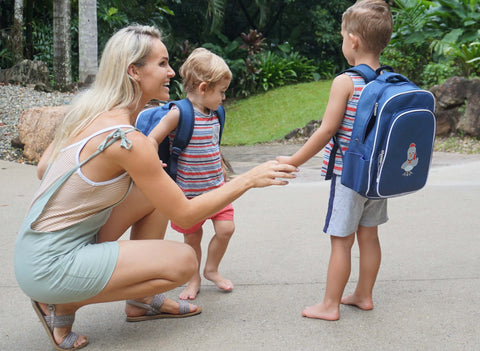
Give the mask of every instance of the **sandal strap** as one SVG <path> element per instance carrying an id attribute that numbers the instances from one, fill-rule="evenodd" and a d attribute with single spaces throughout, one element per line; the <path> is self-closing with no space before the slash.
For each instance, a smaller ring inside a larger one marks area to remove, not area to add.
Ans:
<path id="1" fill-rule="evenodd" d="M 146 315 L 153 315 L 161 313 L 160 309 L 164 302 L 166 297 L 165 294 L 161 293 L 163 294 L 158 294 L 154 296 L 151 303 L 149 304 L 142 303 L 134 300 L 128 300 L 126 301 L 128 304 L 147 310 Z"/>
<path id="2" fill-rule="evenodd" d="M 187 301 L 183 300 L 179 300 L 178 302 L 179 306 L 179 314 L 182 315 L 188 313 L 190 313 L 190 305 Z"/>
<path id="3" fill-rule="evenodd" d="M 73 325 L 75 318 L 75 314 L 57 316 L 55 313 L 55 306 L 53 305 L 49 305 L 48 307 L 50 311 L 50 315 L 48 316 L 49 315 L 44 316 L 45 322 L 49 325 L 50 329 L 57 328 L 68 327 Z"/>
<path id="4" fill-rule="evenodd" d="M 160 309 L 164 302 L 166 297 L 165 294 L 158 294 L 154 296 L 150 305 L 154 311 L 155 314 L 161 313 L 160 310 Z"/>
<path id="5" fill-rule="evenodd" d="M 71 349 L 73 348 L 75 343 L 78 338 L 79 335 L 78 334 L 74 332 L 70 332 L 58 346 L 63 349 Z"/>

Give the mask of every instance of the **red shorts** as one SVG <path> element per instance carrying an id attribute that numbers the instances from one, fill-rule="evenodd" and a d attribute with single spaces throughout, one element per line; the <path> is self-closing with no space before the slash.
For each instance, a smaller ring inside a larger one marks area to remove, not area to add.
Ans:
<path id="1" fill-rule="evenodd" d="M 201 228 L 207 219 L 216 220 L 233 221 L 234 217 L 234 209 L 232 204 L 230 204 L 226 206 L 226 207 L 215 214 L 187 229 L 184 229 L 176 225 L 175 223 L 171 222 L 171 227 L 175 230 L 181 233 L 186 234 L 190 234 L 194 233 Z"/>

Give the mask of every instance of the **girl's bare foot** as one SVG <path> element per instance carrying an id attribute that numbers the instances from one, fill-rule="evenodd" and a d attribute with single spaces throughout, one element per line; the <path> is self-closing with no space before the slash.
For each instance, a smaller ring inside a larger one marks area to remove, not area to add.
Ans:
<path id="1" fill-rule="evenodd" d="M 218 288 L 226 292 L 231 292 L 234 288 L 233 284 L 230 280 L 226 279 L 217 272 L 208 272 L 204 271 L 204 277 L 209 280 L 215 283 Z"/>
<path id="2" fill-rule="evenodd" d="M 354 294 L 352 294 L 342 298 L 341 303 L 345 305 L 352 305 L 357 307 L 363 310 L 372 310 L 373 308 L 373 301 L 371 297 L 367 298 L 363 298 L 359 297 Z"/>
<path id="3" fill-rule="evenodd" d="M 188 284 L 186 288 L 179 294 L 179 298 L 183 300 L 194 300 L 199 292 L 201 283 L 201 278 L 199 274 L 195 274 L 191 279 Z"/>
<path id="4" fill-rule="evenodd" d="M 53 336 L 56 344 L 59 345 L 63 342 L 66 337 L 72 330 L 72 325 L 67 327 L 63 327 L 59 328 L 55 327 L 53 332 Z M 77 348 L 82 348 L 88 344 L 88 338 L 84 335 L 78 335 L 77 339 L 72 347 Z M 45 316 L 49 316 L 51 313 L 49 309 L 47 304 L 41 303 L 37 303 Z M 64 313 L 61 308 L 57 305 L 55 307 L 55 315 L 58 316 L 67 315 L 75 312 L 70 312 Z"/>
<path id="5" fill-rule="evenodd" d="M 317 304 L 306 308 L 302 311 L 302 316 L 309 318 L 321 319 L 325 320 L 332 321 L 338 320 L 340 316 L 338 308 L 328 308 L 322 303 Z"/>

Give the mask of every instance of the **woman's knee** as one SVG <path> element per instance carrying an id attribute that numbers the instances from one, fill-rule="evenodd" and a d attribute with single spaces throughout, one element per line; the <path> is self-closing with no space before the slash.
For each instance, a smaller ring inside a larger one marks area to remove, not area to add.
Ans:
<path id="1" fill-rule="evenodd" d="M 178 256 L 178 269 L 182 272 L 178 272 L 182 275 L 188 275 L 190 278 L 198 269 L 199 264 L 198 262 L 195 250 L 191 246 L 186 244 L 182 244 L 179 248 L 177 252 Z"/>

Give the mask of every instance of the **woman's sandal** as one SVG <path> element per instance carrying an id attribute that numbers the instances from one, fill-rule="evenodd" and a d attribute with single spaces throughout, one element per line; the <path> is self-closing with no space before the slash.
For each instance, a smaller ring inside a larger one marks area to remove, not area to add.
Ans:
<path id="1" fill-rule="evenodd" d="M 77 333 L 71 332 L 65 337 L 63 341 L 59 344 L 56 343 L 53 332 L 54 328 L 58 328 L 67 327 L 73 325 L 75 315 L 69 315 L 55 316 L 55 305 L 48 305 L 50 312 L 50 316 L 44 314 L 37 301 L 32 300 L 32 304 L 35 311 L 43 325 L 49 336 L 49 338 L 56 350 L 62 351 L 66 351 L 77 350 L 87 345 L 88 341 L 84 344 L 80 346 L 76 347 L 73 346 L 79 336 Z"/>
<path id="2" fill-rule="evenodd" d="M 151 304 L 142 303 L 134 300 L 127 300 L 126 303 L 146 310 L 147 311 L 145 315 L 135 317 L 131 317 L 127 316 L 126 320 L 129 322 L 136 322 L 156 319 L 167 318 L 180 318 L 192 316 L 201 313 L 202 309 L 201 307 L 197 307 L 196 311 L 190 312 L 190 305 L 187 301 L 181 300 L 179 302 L 179 314 L 174 314 L 162 312 L 161 313 L 160 309 L 164 302 L 165 298 L 166 298 L 164 294 L 158 294 L 153 297 Z"/>

